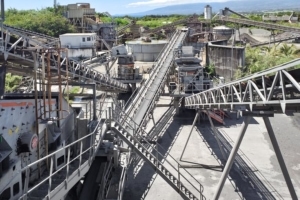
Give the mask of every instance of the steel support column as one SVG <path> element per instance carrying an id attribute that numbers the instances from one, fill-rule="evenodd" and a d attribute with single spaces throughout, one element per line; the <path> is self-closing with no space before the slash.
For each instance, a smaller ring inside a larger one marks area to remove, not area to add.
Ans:
<path id="1" fill-rule="evenodd" d="M 268 117 L 263 117 L 264 122 L 270 138 L 272 144 L 276 155 L 280 166 L 285 180 L 291 196 L 293 200 L 298 200 L 298 198 L 293 185 L 290 177 L 286 166 L 282 155 L 277 141 L 276 137 L 272 128 L 272 126 Z"/>
<path id="2" fill-rule="evenodd" d="M 179 160 L 182 161 L 182 158 L 186 148 L 191 136 L 193 130 L 198 118 L 199 118 L 200 112 L 199 110 L 198 110 L 194 119 L 191 130 L 190 131 L 188 138 L 186 142 L 183 150 Z"/>
<path id="3" fill-rule="evenodd" d="M 5 84 L 6 74 L 6 70 L 7 68 L 5 64 L 2 64 L 2 66 L 0 66 L 0 98 L 4 95 L 5 91 Z"/>
<path id="4" fill-rule="evenodd" d="M 175 97 L 173 103 L 176 110 L 176 115 L 179 115 L 180 114 L 180 110 L 179 103 L 180 99 Z"/>
<path id="5" fill-rule="evenodd" d="M 97 110 L 97 106 L 96 103 L 97 105 L 96 92 L 96 84 L 94 84 L 93 91 L 93 120 L 97 120 L 97 113 L 96 115 Z"/>
<path id="6" fill-rule="evenodd" d="M 224 184 L 229 173 L 235 158 L 246 131 L 251 118 L 253 118 L 250 116 L 246 116 L 242 129 L 234 145 L 233 149 L 232 149 L 227 162 L 224 169 L 217 187 L 217 190 L 215 194 L 214 195 L 213 200 L 218 200 L 222 191 Z"/>

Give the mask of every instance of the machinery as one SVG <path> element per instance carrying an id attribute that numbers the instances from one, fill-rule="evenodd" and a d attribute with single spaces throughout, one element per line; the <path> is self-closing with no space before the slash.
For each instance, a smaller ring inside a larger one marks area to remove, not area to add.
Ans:
<path id="1" fill-rule="evenodd" d="M 69 21 L 72 24 L 77 27 L 79 31 L 83 33 L 88 32 L 93 32 L 97 34 L 97 39 L 99 43 L 98 48 L 101 50 L 105 49 L 103 48 L 109 49 L 114 45 L 116 45 L 117 36 L 116 25 L 114 21 L 112 16 L 107 12 L 101 13 L 111 18 L 112 22 L 108 23 L 104 23 L 100 21 L 99 20 L 96 16 L 96 12 L 94 8 L 91 8 L 89 3 L 77 3 L 75 4 L 70 4 L 66 6 L 65 5 L 66 9 L 65 16 Z"/>
<path id="2" fill-rule="evenodd" d="M 178 84 L 181 92 L 188 93 L 196 93 L 209 89 L 213 87 L 213 82 L 210 77 L 204 70 L 200 63 L 201 61 L 199 58 L 194 56 L 194 48 L 191 46 L 182 46 L 179 50 L 178 57 L 174 59 L 174 61 L 178 78 Z"/>

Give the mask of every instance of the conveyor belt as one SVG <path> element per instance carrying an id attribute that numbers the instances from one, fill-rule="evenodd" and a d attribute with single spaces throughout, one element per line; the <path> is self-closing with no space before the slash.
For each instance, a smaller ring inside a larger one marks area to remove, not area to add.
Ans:
<path id="1" fill-rule="evenodd" d="M 151 81 L 152 83 L 145 93 L 143 99 L 139 108 L 137 109 L 133 119 L 139 125 L 141 125 L 141 123 L 145 115 L 151 104 L 155 99 L 155 94 L 160 91 L 158 91 L 160 88 L 164 78 L 166 77 L 166 73 L 171 65 L 173 61 L 173 50 L 181 45 L 186 36 L 186 32 L 181 32 L 175 39 L 174 37 L 175 42 L 170 44 L 170 48 L 167 49 L 166 55 L 163 61 L 159 63 L 159 68 L 160 68 L 157 74 L 149 78 L 149 79 L 153 79 Z"/>
<path id="2" fill-rule="evenodd" d="M 260 27 L 267 29 L 278 30 L 294 33 L 300 33 L 300 28 L 297 28 L 286 26 L 275 24 L 263 22 L 257 22 L 259 21 L 245 19 L 233 18 L 225 16 L 222 16 L 218 19 L 221 21 L 231 22 L 236 23 L 247 25 L 255 26 Z"/>
<path id="3" fill-rule="evenodd" d="M 4 47 L 0 51 L 4 53 L 4 60 L 7 61 L 18 64 L 21 66 L 27 66 L 28 71 L 20 68 L 20 71 L 24 71 L 26 73 L 33 70 L 33 66 L 34 60 L 31 52 L 26 51 L 27 48 L 38 49 L 38 50 L 42 49 L 46 50 L 53 47 L 55 52 L 55 45 L 59 40 L 56 38 L 26 30 L 4 25 L 4 31 L 6 32 L 4 40 Z M 93 81 L 97 84 L 101 86 L 101 89 L 117 92 L 126 92 L 128 86 L 114 79 L 91 68 L 88 63 L 83 62 L 70 59 L 62 58 L 61 66 L 68 64 L 68 75 L 72 78 L 78 77 L 84 80 L 88 80 Z M 51 69 L 58 69 L 57 65 L 55 61 L 51 61 Z M 66 72 L 66 68 L 62 67 L 59 69 L 63 72 Z M 14 35 L 17 39 L 17 40 L 10 35 Z M 41 59 L 41 53 L 39 59 Z M 97 58 L 97 56 L 94 57 Z M 90 59 L 93 60 L 93 58 Z M 101 63 L 98 64 L 101 65 Z"/>
<path id="4" fill-rule="evenodd" d="M 185 106 L 188 108 L 197 109 L 204 109 L 213 108 L 220 109 L 241 110 L 246 109 L 251 110 L 264 110 L 266 109 L 281 113 L 281 112 L 285 113 L 286 110 L 290 110 L 294 111 L 297 110 L 300 104 L 300 87 L 299 80 L 294 71 L 293 68 L 300 65 L 300 59 L 296 59 L 282 65 L 263 71 L 254 74 L 238 80 L 193 95 L 186 98 L 186 102 Z"/>
<path id="5" fill-rule="evenodd" d="M 59 42 L 59 38 L 57 38 L 43 34 L 32 31 L 31 31 L 16 27 L 7 25 L 3 25 L 3 27 L 4 29 L 16 34 L 17 35 L 25 35 L 31 37 L 40 39 L 45 40 L 44 42 L 48 44 L 49 43 L 54 44 Z"/>

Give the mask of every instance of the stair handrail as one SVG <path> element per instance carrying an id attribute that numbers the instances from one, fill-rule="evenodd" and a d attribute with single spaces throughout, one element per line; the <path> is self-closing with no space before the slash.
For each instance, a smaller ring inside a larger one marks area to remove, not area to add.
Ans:
<path id="1" fill-rule="evenodd" d="M 174 161 L 178 164 L 178 167 L 182 168 L 185 172 L 191 176 L 200 186 L 200 190 L 193 185 L 188 179 L 179 172 L 185 180 L 189 183 L 204 197 L 202 193 L 204 188 L 202 184 L 196 179 L 195 179 L 193 175 L 191 174 L 184 168 L 182 166 L 165 148 L 161 145 L 157 143 L 157 146 L 166 152 L 167 155 L 162 155 L 159 151 L 155 149 L 156 152 L 164 158 L 165 158 L 165 162 L 166 160 L 177 172 L 177 168 L 173 166 L 173 164 L 168 161 L 166 157 L 169 156 Z M 126 114 L 123 110 L 119 110 L 119 117 L 125 117 L 129 119 L 135 126 L 138 126 L 131 117 Z M 141 143 L 137 140 L 142 136 L 134 132 L 132 135 L 139 143 L 140 144 L 146 149 L 146 147 Z M 136 130 L 134 128 L 130 123 L 125 120 L 126 125 L 130 127 L 132 130 Z M 127 129 L 122 126 L 124 125 L 119 124 L 116 120 L 116 124 L 117 123 L 121 126 L 130 134 L 127 130 Z M 145 130 L 141 129 L 142 132 L 147 134 L 147 132 Z M 147 140 L 143 140 L 149 145 L 151 145 Z"/>
<path id="2" fill-rule="evenodd" d="M 203 194 L 203 190 L 204 188 L 202 184 L 196 179 L 184 168 L 182 166 L 175 158 L 171 156 L 171 154 L 167 151 L 160 145 L 157 142 L 157 146 L 165 150 L 167 155 L 164 155 L 158 151 L 158 148 L 153 148 L 152 151 L 154 150 L 156 154 L 157 155 L 155 155 L 148 150 L 138 139 L 137 137 L 128 132 L 126 128 L 117 122 L 114 123 L 116 123 L 120 126 L 127 131 L 127 133 L 134 137 L 136 142 L 145 149 L 148 153 L 152 155 L 153 158 L 156 158 L 154 159 L 164 167 L 163 162 L 158 159 L 158 155 L 162 156 L 163 159 L 164 157 L 164 161 L 168 163 L 178 174 L 179 175 L 183 178 L 201 195 L 202 199 L 205 198 Z M 188 174 L 200 185 L 200 189 L 198 188 L 192 183 L 178 170 L 181 168 Z M 169 156 L 174 161 L 177 163 L 177 167 L 175 167 L 169 160 L 168 162 L 167 156 Z M 152 145 L 146 140 L 142 140 L 149 145 Z M 128 122 L 125 123 L 130 126 L 131 126 Z M 178 181 L 180 181 L 180 178 L 178 178 Z M 177 176 L 172 175 L 175 177 Z M 172 174 L 171 171 L 170 173 Z M 134 127 L 130 127 L 132 128 Z"/>

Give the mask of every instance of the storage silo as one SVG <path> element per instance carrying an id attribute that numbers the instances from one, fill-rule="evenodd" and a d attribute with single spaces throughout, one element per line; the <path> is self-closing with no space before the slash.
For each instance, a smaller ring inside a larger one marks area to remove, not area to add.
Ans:
<path id="1" fill-rule="evenodd" d="M 213 39 L 216 40 L 229 40 L 231 36 L 235 33 L 235 30 L 229 27 L 222 25 L 220 26 L 214 27 L 213 30 Z"/>
<path id="2" fill-rule="evenodd" d="M 212 7 L 210 5 L 206 5 L 204 9 L 204 19 L 209 20 L 213 19 L 212 18 Z"/>
<path id="3" fill-rule="evenodd" d="M 161 51 L 168 42 L 169 41 L 163 40 L 151 40 L 147 41 L 143 40 L 135 40 L 133 41 L 127 41 L 126 44 L 129 49 L 128 51 L 132 53 L 134 55 L 135 61 L 150 62 L 154 62 Z"/>

